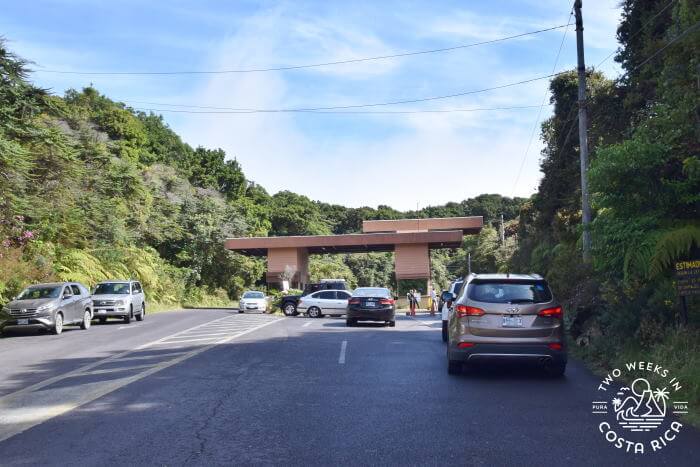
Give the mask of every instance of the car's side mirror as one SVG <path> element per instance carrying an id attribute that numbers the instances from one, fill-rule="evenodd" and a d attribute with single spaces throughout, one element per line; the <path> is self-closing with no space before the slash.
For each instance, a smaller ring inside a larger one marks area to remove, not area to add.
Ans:
<path id="1" fill-rule="evenodd" d="M 442 300 L 445 301 L 453 301 L 455 298 L 455 294 L 452 293 L 447 291 L 444 291 L 442 294 Z"/>

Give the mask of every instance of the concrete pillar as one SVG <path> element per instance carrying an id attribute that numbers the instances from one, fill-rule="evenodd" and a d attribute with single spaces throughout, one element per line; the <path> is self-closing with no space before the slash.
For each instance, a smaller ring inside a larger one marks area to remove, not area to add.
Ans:
<path id="1" fill-rule="evenodd" d="M 309 278 L 308 267 L 308 249 L 304 248 L 269 248 L 267 256 L 267 267 L 266 279 L 269 284 L 281 284 L 282 280 L 280 277 L 287 269 L 295 272 L 290 281 L 291 287 L 301 288 L 308 283 Z"/>
<path id="2" fill-rule="evenodd" d="M 430 279 L 430 264 L 428 244 L 399 244 L 395 246 L 395 271 L 397 280 L 410 279 Z"/>

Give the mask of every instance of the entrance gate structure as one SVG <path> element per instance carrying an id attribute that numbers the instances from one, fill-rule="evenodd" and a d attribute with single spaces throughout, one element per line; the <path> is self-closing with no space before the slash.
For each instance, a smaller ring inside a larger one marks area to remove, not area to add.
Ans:
<path id="1" fill-rule="evenodd" d="M 394 252 L 396 281 L 412 279 L 430 280 L 430 249 L 461 247 L 464 234 L 478 234 L 483 226 L 483 218 L 479 216 L 466 217 L 386 220 L 371 220 L 363 221 L 363 233 L 355 234 L 331 235 L 231 238 L 225 241 L 225 248 L 246 255 L 267 257 L 267 268 L 266 279 L 269 284 L 280 284 L 286 274 L 292 273 L 288 280 L 292 286 L 302 288 L 309 282 L 308 259 L 310 254 L 354 253 L 363 252 Z"/>

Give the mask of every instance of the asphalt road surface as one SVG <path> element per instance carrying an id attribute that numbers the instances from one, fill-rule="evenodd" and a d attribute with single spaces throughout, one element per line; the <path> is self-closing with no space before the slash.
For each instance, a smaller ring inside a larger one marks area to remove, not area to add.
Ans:
<path id="1" fill-rule="evenodd" d="M 87 331 L 66 329 L 62 336 L 22 334 L 0 339 L 0 465 L 243 465 L 247 464 L 302 465 L 613 465 L 700 465 L 700 433 L 686 425 L 666 449 L 642 455 L 624 452 L 605 441 L 590 407 L 600 380 L 575 361 L 571 361 L 565 379 L 552 379 L 533 368 L 502 366 L 475 370 L 461 376 L 448 376 L 438 320 L 398 317 L 396 329 L 371 325 L 347 329 L 342 319 L 285 318 L 223 310 L 192 310 L 152 315 L 140 323 L 97 325 Z"/>

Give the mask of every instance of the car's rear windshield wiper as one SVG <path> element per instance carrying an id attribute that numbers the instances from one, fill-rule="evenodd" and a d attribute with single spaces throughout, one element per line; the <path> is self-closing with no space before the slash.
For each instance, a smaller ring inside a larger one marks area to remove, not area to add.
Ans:
<path id="1" fill-rule="evenodd" d="M 508 302 L 511 304 L 526 303 L 534 303 L 534 300 L 532 299 L 514 299 Z"/>

